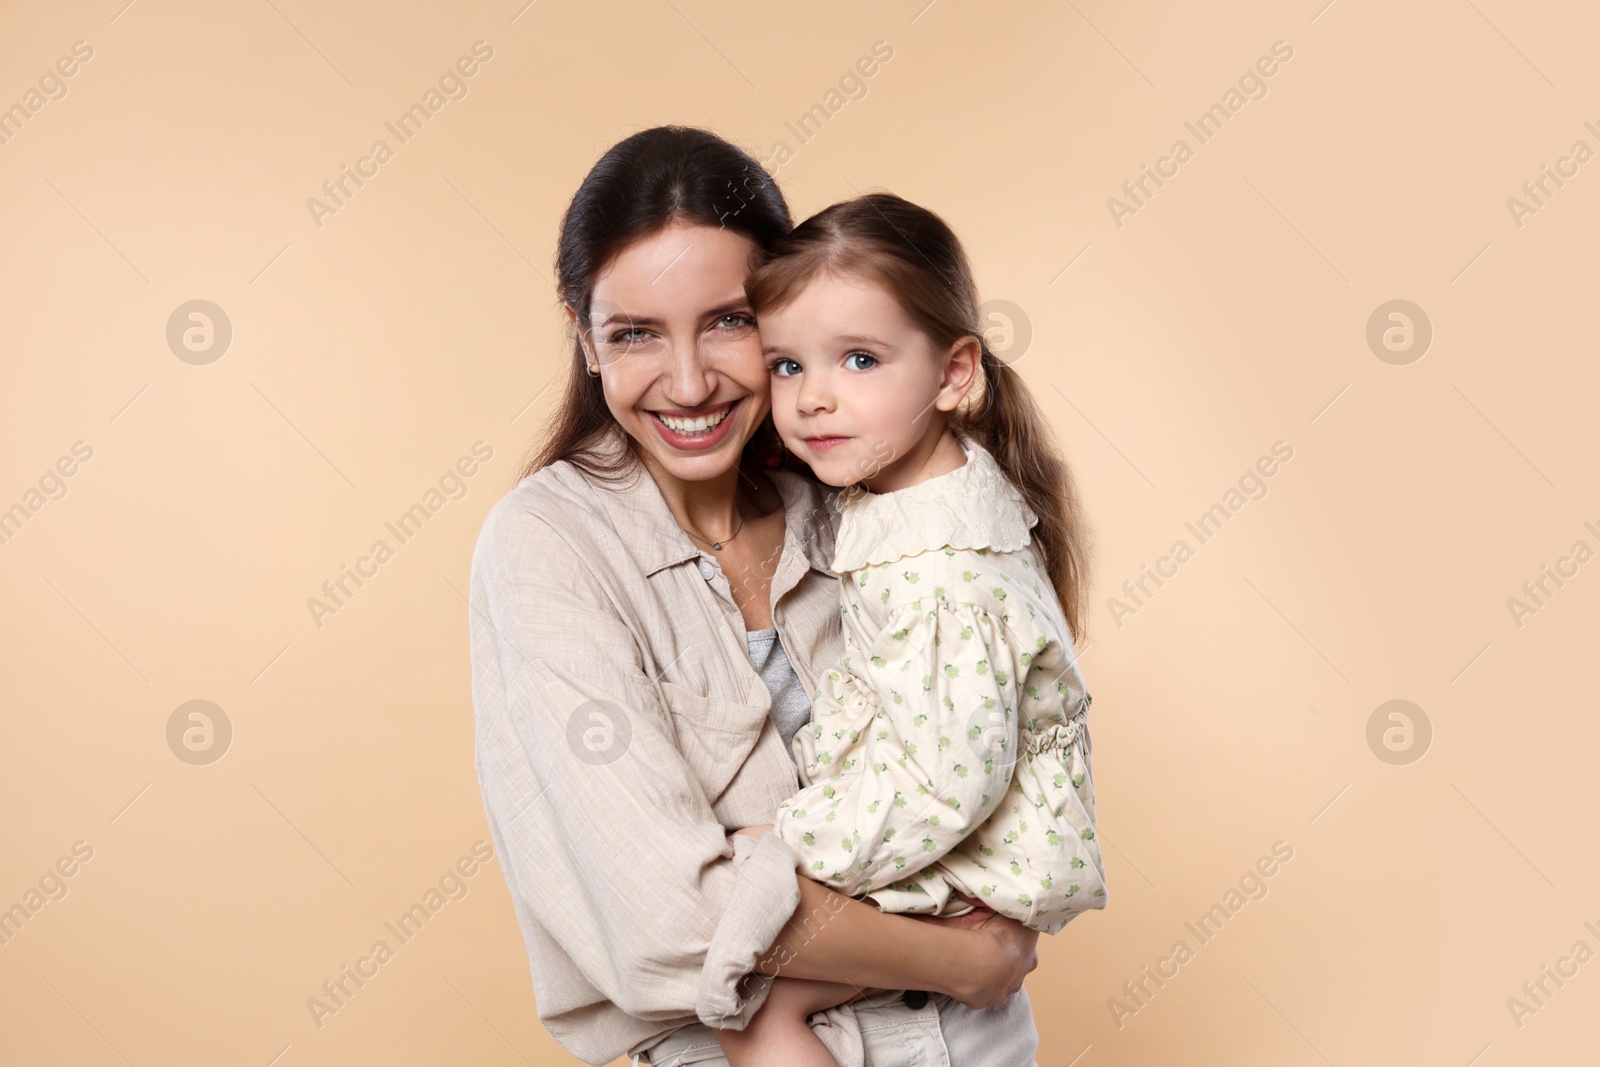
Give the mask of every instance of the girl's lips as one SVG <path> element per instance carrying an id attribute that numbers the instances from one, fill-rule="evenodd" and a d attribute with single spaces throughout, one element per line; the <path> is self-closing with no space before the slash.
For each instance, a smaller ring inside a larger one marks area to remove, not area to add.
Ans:
<path id="1" fill-rule="evenodd" d="M 744 398 L 740 398 L 727 406 L 727 410 L 718 424 L 706 432 L 698 434 L 684 434 L 672 429 L 665 424 L 657 413 L 650 412 L 650 422 L 654 425 L 664 441 L 674 448 L 685 451 L 702 451 L 713 447 L 720 443 L 729 433 L 734 421 L 733 417 Z"/>
<path id="2" fill-rule="evenodd" d="M 851 439 L 843 436 L 825 436 L 823 437 L 812 437 L 804 438 L 805 443 L 814 451 L 825 451 L 837 446 Z"/>

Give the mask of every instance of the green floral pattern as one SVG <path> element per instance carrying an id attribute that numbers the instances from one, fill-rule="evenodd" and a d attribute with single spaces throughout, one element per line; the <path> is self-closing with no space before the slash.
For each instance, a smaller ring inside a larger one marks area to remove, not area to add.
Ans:
<path id="1" fill-rule="evenodd" d="M 992 909 L 1045 933 L 1056 933 L 1079 913 L 1106 906 L 1104 868 L 1096 834 L 1087 694 L 1060 607 L 1032 542 L 1015 551 L 941 546 L 869 564 L 840 576 L 845 656 L 813 696 L 813 722 L 795 735 L 794 748 L 804 787 L 780 806 L 774 831 L 796 850 L 804 873 L 851 896 L 867 895 L 885 911 L 942 914 L 965 907 L 952 891 L 982 898 Z"/>

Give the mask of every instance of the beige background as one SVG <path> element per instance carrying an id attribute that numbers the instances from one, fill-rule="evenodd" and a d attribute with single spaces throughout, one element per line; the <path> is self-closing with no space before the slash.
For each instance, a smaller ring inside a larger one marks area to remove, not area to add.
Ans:
<path id="1" fill-rule="evenodd" d="M 1595 854 L 1593 650 L 1600 565 L 1590 561 L 1519 627 L 1506 601 L 1581 540 L 1600 550 L 1592 315 L 1600 162 L 1589 162 L 1519 228 L 1506 202 L 1600 125 L 1593 8 L 1489 1 L 1192 5 L 910 2 L 779 6 L 661 0 L 619 6 L 560 3 L 108 2 L 6 6 L 0 17 L 0 107 L 12 104 L 81 39 L 94 54 L 0 151 L 5 377 L 0 429 L 0 508 L 18 504 L 79 440 L 94 452 L 0 549 L 5 619 L 0 906 L 11 907 L 81 840 L 93 855 L 0 951 L 5 1061 L 32 1064 L 573 1063 L 538 1025 L 526 960 L 499 865 L 489 864 L 320 1029 L 305 1004 L 487 834 L 473 766 L 464 584 L 475 535 L 549 413 L 563 352 L 550 263 L 560 210 L 600 151 L 631 131 L 665 122 L 709 125 L 769 160 L 780 139 L 794 151 L 777 173 L 798 217 L 859 191 L 889 189 L 939 210 L 968 242 L 985 297 L 1014 303 L 1033 334 L 1018 362 L 1067 448 L 1097 534 L 1093 627 L 1085 643 L 1110 906 L 1046 940 L 1029 986 L 1040 1019 L 1040 1064 L 1546 1064 L 1576 1061 L 1600 1004 L 1600 963 L 1589 961 L 1519 1026 L 1506 1002 L 1581 941 L 1600 951 L 1600 864 Z M 306 604 L 481 439 L 494 457 L 336 613 L 315 624 Z M 1368 316 L 1394 298 L 1419 304 L 1435 333 L 1421 360 L 1392 366 L 1367 346 Z M 222 359 L 192 366 L 167 346 L 168 317 L 196 298 L 220 305 L 234 333 Z M 223 759 L 191 766 L 167 745 L 173 710 L 199 698 L 222 707 L 234 732 Z M 481 39 L 494 55 L 408 145 L 383 129 Z M 1419 705 L 1433 729 L 1424 758 L 1395 766 L 1366 740 L 1375 708 L 1397 698 Z M 1184 529 L 1280 439 L 1294 454 L 1207 545 Z M 1280 39 L 1294 54 L 1207 145 L 1184 130 Z M 880 40 L 894 55 L 804 146 L 787 129 Z M 1187 929 L 1280 840 L 1294 853 L 1204 946 Z M 319 228 L 306 202 L 383 136 L 395 155 Z M 1195 155 L 1119 228 L 1106 202 L 1182 137 Z M 1195 554 L 1121 626 L 1107 602 L 1183 537 Z M 1142 1006 L 1122 991 L 1183 939 L 1194 953 Z"/>

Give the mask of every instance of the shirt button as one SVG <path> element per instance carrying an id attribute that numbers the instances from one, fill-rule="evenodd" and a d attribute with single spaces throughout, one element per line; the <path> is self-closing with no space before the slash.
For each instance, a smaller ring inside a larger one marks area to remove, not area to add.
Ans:
<path id="1" fill-rule="evenodd" d="M 698 569 L 703 579 L 710 581 L 714 576 L 716 572 L 714 567 L 710 561 L 703 558 L 698 561 Z"/>

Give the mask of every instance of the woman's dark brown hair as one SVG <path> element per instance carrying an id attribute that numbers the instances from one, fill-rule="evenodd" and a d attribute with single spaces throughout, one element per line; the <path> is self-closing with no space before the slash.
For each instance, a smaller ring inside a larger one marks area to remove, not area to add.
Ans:
<path id="1" fill-rule="evenodd" d="M 706 129 L 663 125 L 641 131 L 617 143 L 596 162 L 572 198 L 562 221 L 555 265 L 559 298 L 577 313 L 579 329 L 589 328 L 594 280 L 625 247 L 677 221 L 727 228 L 750 238 L 764 252 L 793 227 L 787 203 L 772 178 L 749 154 Z M 523 478 L 556 461 L 567 460 L 593 478 L 610 481 L 632 470 L 638 458 L 637 442 L 618 427 L 606 404 L 600 378 L 588 374 L 580 337 L 574 336 L 564 393 L 544 438 L 521 473 Z M 764 463 L 779 453 L 781 445 L 769 419 L 765 420 L 742 451 L 741 463 Z M 619 434 L 628 447 L 616 463 L 603 464 L 594 446 Z"/>
<path id="2" fill-rule="evenodd" d="M 882 285 L 940 352 L 968 337 L 978 340 L 983 383 L 948 417 L 950 429 L 976 440 L 993 455 L 1001 469 L 1041 521 L 1031 530 L 1073 635 L 1081 640 L 1087 615 L 1087 534 L 1072 474 L 1054 441 L 1048 424 L 1018 372 L 994 354 L 984 338 L 975 282 L 965 253 L 951 228 L 936 214 L 892 194 L 877 193 L 835 204 L 806 220 L 774 245 L 771 257 L 747 280 L 746 293 L 757 316 L 791 302 L 811 279 L 824 272 L 862 277 Z"/>

